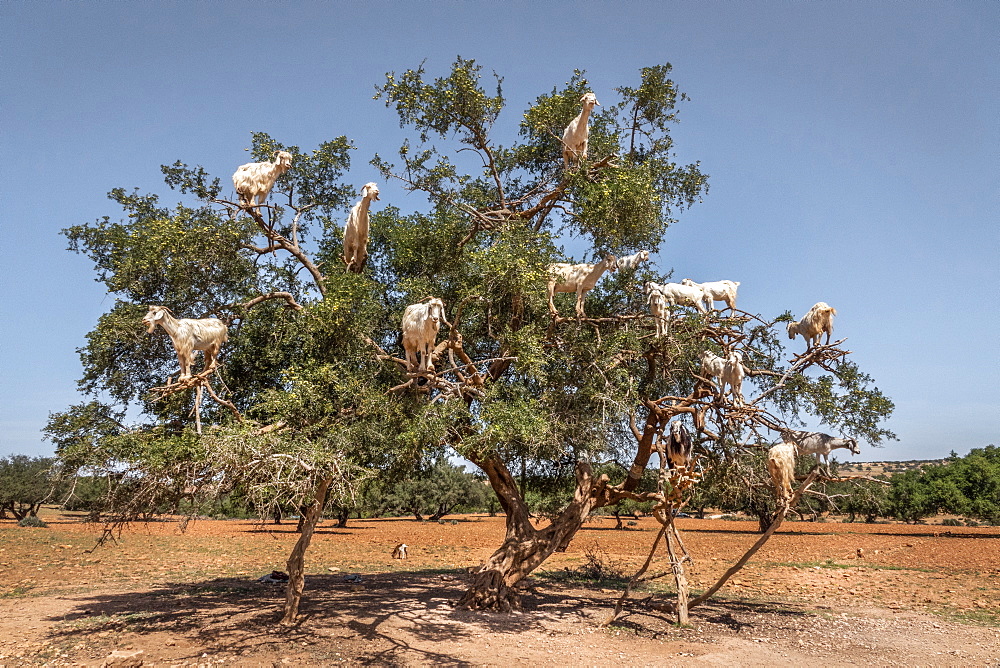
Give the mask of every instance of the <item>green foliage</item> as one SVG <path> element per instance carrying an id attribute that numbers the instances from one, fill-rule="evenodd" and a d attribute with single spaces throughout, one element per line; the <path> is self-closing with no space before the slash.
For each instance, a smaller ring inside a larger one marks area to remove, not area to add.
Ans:
<path id="1" fill-rule="evenodd" d="M 841 483 L 836 487 L 832 486 L 834 493 L 840 493 L 844 495 L 844 499 L 839 505 L 841 512 L 849 513 L 849 521 L 855 521 L 856 516 L 862 516 L 867 523 L 874 523 L 878 517 L 889 515 L 891 507 L 889 499 L 889 487 L 882 483 L 866 480 L 861 480 L 851 483 Z"/>
<path id="2" fill-rule="evenodd" d="M 0 513 L 9 512 L 18 520 L 30 515 L 35 515 L 41 505 L 58 491 L 57 480 L 51 475 L 56 462 L 53 458 L 33 457 L 22 455 L 11 455 L 5 458 L 0 458 Z"/>
<path id="3" fill-rule="evenodd" d="M 889 495 L 892 511 L 897 518 L 910 522 L 941 512 L 951 513 L 1000 525 L 1000 448 L 992 444 L 971 450 L 965 457 L 952 457 L 944 465 L 932 465 L 894 475 L 891 480 L 892 486 Z"/>
<path id="4" fill-rule="evenodd" d="M 581 71 L 524 109 L 518 139 L 504 147 L 490 135 L 505 108 L 500 76 L 485 77 L 476 61 L 457 58 L 443 77 L 427 78 L 424 67 L 388 74 L 376 94 L 412 134 L 398 150 L 398 166 L 376 155 L 372 162 L 383 175 L 428 198 L 425 210 L 405 215 L 389 202 L 372 212 L 368 265 L 361 274 L 348 273 L 341 262 L 343 216 L 361 185 L 347 180 L 353 142 L 341 136 L 307 151 L 260 132 L 252 134 L 251 159 L 268 161 L 277 149 L 293 153 L 293 167 L 276 182 L 264 211 L 253 215 L 222 198 L 222 179 L 179 161 L 163 168 L 166 184 L 188 199 L 168 208 L 154 195 L 115 189 L 110 195 L 123 214 L 65 230 L 71 249 L 88 256 L 115 302 L 86 339 L 80 388 L 96 399 L 53 415 L 46 430 L 68 470 L 82 470 L 107 486 L 108 507 L 176 509 L 207 495 L 230 496 L 264 514 L 309 503 L 319 480 L 335 480 L 330 503 L 358 508 L 375 489 L 424 515 L 452 505 L 456 494 L 473 499 L 467 476 L 449 468 L 441 454 L 447 447 L 478 462 L 493 456 L 522 471 L 534 507 L 551 513 L 566 505 L 577 462 L 611 462 L 601 472 L 622 479 L 637 447 L 629 421 L 644 421 L 650 400 L 693 392 L 700 351 L 739 347 L 754 374 L 746 382 L 767 398 L 757 405 L 783 425 L 808 415 L 874 443 L 893 435 L 879 425 L 893 406 L 850 361 L 826 362 L 824 375 L 790 371 L 776 320 L 714 314 L 675 318 L 669 338 L 651 340 L 641 280 L 664 278 L 648 268 L 606 277 L 588 297 L 586 308 L 593 321 L 552 321 L 545 291 L 551 262 L 566 260 L 559 238 L 579 235 L 591 242 L 590 256 L 657 249 L 678 213 L 700 200 L 708 186 L 699 164 L 677 165 L 670 131 L 685 97 L 670 78 L 670 65 L 643 68 L 633 86 L 621 86 L 592 114 L 589 159 L 564 170 L 561 135 L 590 86 Z M 145 332 L 140 321 L 149 304 L 167 304 L 178 317 L 222 316 L 231 326 L 213 385 L 241 417 L 212 401 L 202 406 L 203 435 L 192 430 L 193 391 L 155 398 L 147 392 L 177 372 L 177 359 L 164 331 Z M 438 338 L 452 341 L 438 361 L 441 376 L 460 389 L 452 393 L 413 381 L 400 366 L 400 322 L 405 307 L 432 295 L 445 301 L 447 321 Z M 740 488 L 729 481 L 733 507 L 753 507 L 761 518 L 770 512 L 759 454 L 740 455 L 752 428 L 718 410 L 707 417 L 716 434 L 699 436 L 699 446 L 721 470 L 750 475 Z M 388 483 L 422 463 L 421 474 L 389 490 Z M 566 314 L 575 295 L 557 295 L 557 307 Z M 122 426 L 128 406 L 139 415 L 134 425 Z M 287 292 L 300 309 L 270 295 Z"/>
<path id="5" fill-rule="evenodd" d="M 32 515 L 24 516 L 18 523 L 18 526 L 22 527 L 41 528 L 46 528 L 49 526 L 45 522 L 36 516 Z"/>
<path id="6" fill-rule="evenodd" d="M 428 519 L 434 521 L 454 512 L 468 512 L 485 508 L 488 489 L 483 481 L 464 471 L 462 467 L 454 466 L 442 458 L 389 486 L 385 495 L 380 502 L 382 512 L 392 514 L 412 514 L 417 520 Z"/>

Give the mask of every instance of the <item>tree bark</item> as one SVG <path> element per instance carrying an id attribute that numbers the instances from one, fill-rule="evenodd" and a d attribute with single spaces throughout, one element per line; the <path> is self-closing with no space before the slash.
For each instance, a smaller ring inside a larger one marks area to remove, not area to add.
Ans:
<path id="1" fill-rule="evenodd" d="M 340 509 L 337 516 L 337 523 L 335 526 L 338 528 L 346 528 L 348 521 L 350 513 L 350 508 L 346 506 Z"/>
<path id="2" fill-rule="evenodd" d="M 469 588 L 459 600 L 459 606 L 471 609 L 486 609 L 507 612 L 520 609 L 521 603 L 517 585 L 554 552 L 565 549 L 594 507 L 604 501 L 602 492 L 607 481 L 605 477 L 594 480 L 591 466 L 583 461 L 576 464 L 577 487 L 572 502 L 546 526 L 538 529 L 532 526 L 529 512 L 517 483 L 502 460 L 494 455 L 479 461 L 471 460 L 485 472 L 506 514 L 506 535 L 502 544 L 491 556 L 475 576 Z"/>
<path id="3" fill-rule="evenodd" d="M 301 533 L 287 561 L 287 569 L 289 580 L 286 586 L 286 598 L 283 617 L 281 621 L 281 625 L 294 625 L 296 621 L 304 587 L 304 555 L 309 546 L 317 523 L 322 513 L 328 490 L 332 481 L 332 477 L 325 477 L 318 482 L 313 502 L 306 509 L 304 514 Z"/>

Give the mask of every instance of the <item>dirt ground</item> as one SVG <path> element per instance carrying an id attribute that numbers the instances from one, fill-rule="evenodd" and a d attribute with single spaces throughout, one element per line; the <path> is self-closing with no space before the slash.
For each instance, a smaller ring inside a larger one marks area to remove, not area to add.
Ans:
<path id="1" fill-rule="evenodd" d="M 467 569 L 479 565 L 498 544 L 503 532 L 502 518 L 463 515 L 443 524 L 404 519 L 351 521 L 345 530 L 321 523 L 308 556 L 302 624 L 290 630 L 276 625 L 284 586 L 257 582 L 258 577 L 283 566 L 296 535 L 292 524 L 262 526 L 248 521 L 195 520 L 182 535 L 177 521 L 134 525 L 113 544 L 91 551 L 101 527 L 51 509 L 41 513 L 48 529 L 19 528 L 13 521 L 0 521 L 0 666 L 135 665 L 186 666 L 468 665 L 472 666 L 905 665 L 1000 666 L 1000 528 L 789 522 L 710 603 L 692 610 L 690 626 L 681 629 L 657 606 L 671 599 L 672 581 L 667 577 L 632 595 L 621 616 L 608 627 L 601 627 L 622 590 L 621 574 L 630 575 L 643 562 L 658 528 L 650 518 L 616 531 L 613 519 L 594 519 L 581 530 L 567 552 L 553 556 L 526 584 L 523 613 L 506 615 L 456 610 L 453 605 L 465 586 Z M 677 521 L 695 563 L 686 568 L 692 589 L 705 589 L 756 540 L 755 522 L 683 519 Z M 410 545 L 410 559 L 394 561 L 389 554 L 398 541 Z M 650 571 L 666 568 L 661 556 Z"/>

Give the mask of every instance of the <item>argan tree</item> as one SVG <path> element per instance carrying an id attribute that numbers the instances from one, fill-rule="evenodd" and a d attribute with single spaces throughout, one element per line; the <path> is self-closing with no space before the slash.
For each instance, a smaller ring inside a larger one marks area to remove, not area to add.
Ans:
<path id="1" fill-rule="evenodd" d="M 665 280 L 662 269 L 644 267 L 607 275 L 587 297 L 585 319 L 549 314 L 546 289 L 552 261 L 582 261 L 659 248 L 668 227 L 707 191 L 707 179 L 697 164 L 677 165 L 669 131 L 683 97 L 669 77 L 670 65 L 643 68 L 633 86 L 597 92 L 603 106 L 591 116 L 588 158 L 563 168 L 561 134 L 589 88 L 582 72 L 537 98 L 501 144 L 499 127 L 506 106 L 500 76 L 484 77 L 476 62 L 459 58 L 442 77 L 428 80 L 424 67 L 386 75 L 375 96 L 395 111 L 410 137 L 391 158 L 377 153 L 372 162 L 388 182 L 426 196 L 426 206 L 406 214 L 383 194 L 382 208 L 373 206 L 367 266 L 357 275 L 341 262 L 342 219 L 360 184 L 346 181 L 352 144 L 343 136 L 308 153 L 259 133 L 253 136 L 253 156 L 263 160 L 279 149 L 293 153 L 292 169 L 278 180 L 265 207 L 240 206 L 206 171 L 179 162 L 163 169 L 168 184 L 193 200 L 165 209 L 155 195 L 112 191 L 128 217 L 69 228 L 70 247 L 90 256 L 117 303 L 100 321 L 82 351 L 82 390 L 108 397 L 116 410 L 130 404 L 143 411 L 142 425 L 101 431 L 100 411 L 91 411 L 93 430 L 80 429 L 79 407 L 53 417 L 49 432 L 63 457 L 87 466 L 136 473 L 133 478 L 216 492 L 229 485 L 308 508 L 301 537 L 292 555 L 284 621 L 294 621 L 302 589 L 303 555 L 324 502 L 351 494 L 358 480 L 454 451 L 481 468 L 506 515 L 506 537 L 475 577 L 461 603 L 473 608 L 509 609 L 518 605 L 517 584 L 556 551 L 565 549 L 592 510 L 624 501 L 654 501 L 657 493 L 640 490 L 640 479 L 670 419 L 686 419 L 703 452 L 733 453 L 808 416 L 874 444 L 890 434 L 878 425 L 893 407 L 835 343 L 786 360 L 779 333 L 789 313 L 766 318 L 740 312 L 702 316 L 677 308 L 668 337 L 655 338 L 641 286 L 644 280 Z M 219 316 L 232 324 L 218 374 L 173 384 L 176 361 L 164 336 L 145 336 L 139 322 L 148 304 L 166 304 L 180 317 Z M 412 371 L 401 358 L 400 321 L 404 308 L 431 296 L 442 299 L 447 309 L 434 353 L 434 372 Z M 576 483 L 546 525 L 533 527 L 516 472 L 568 469 Z M 704 349 L 741 352 L 748 374 L 747 404 L 733 405 L 700 370 L 696 356 Z M 195 385 L 210 389 L 203 435 L 194 434 Z M 575 295 L 556 296 L 560 313 L 569 313 Z M 614 480 L 594 470 L 618 462 L 607 470 L 628 471 Z M 559 244 L 573 239 L 575 259 Z"/>

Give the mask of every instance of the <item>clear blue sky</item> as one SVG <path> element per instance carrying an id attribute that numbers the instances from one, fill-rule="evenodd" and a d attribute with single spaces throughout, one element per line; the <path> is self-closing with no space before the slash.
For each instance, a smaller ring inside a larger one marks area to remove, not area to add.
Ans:
<path id="1" fill-rule="evenodd" d="M 678 85 L 691 96 L 674 131 L 680 161 L 700 160 L 712 183 L 708 196 L 670 229 L 656 263 L 679 278 L 741 280 L 740 307 L 772 316 L 788 308 L 798 317 L 819 299 L 837 307 L 836 334 L 898 407 L 889 425 L 902 439 L 879 450 L 864 449 L 857 460 L 931 458 L 1000 442 L 1000 270 L 1000 182 L 1000 3 L 996 2 L 535 2 L 0 2 L 0 144 L 5 161 L 0 180 L 4 242 L 0 249 L 0 454 L 51 455 L 39 432 L 49 415 L 81 400 L 74 383 L 81 373 L 76 350 L 113 299 L 103 292 L 86 257 L 67 252 L 59 229 L 121 213 L 104 195 L 116 186 L 157 192 L 170 204 L 180 197 L 164 186 L 158 166 L 178 160 L 201 165 L 227 182 L 255 130 L 306 149 L 343 134 L 357 145 L 350 179 L 359 184 L 379 178 L 367 162 L 375 152 L 392 155 L 402 137 L 395 114 L 371 97 L 386 72 L 426 64 L 430 75 L 441 75 L 458 54 L 502 74 L 509 107 L 496 130 L 498 140 L 513 138 L 521 113 L 534 98 L 584 68 L 599 99 L 613 99 L 616 85 L 634 85 L 642 66 L 671 62 Z M 419 198 L 383 183 L 381 201 L 409 210 L 423 206 Z"/>

